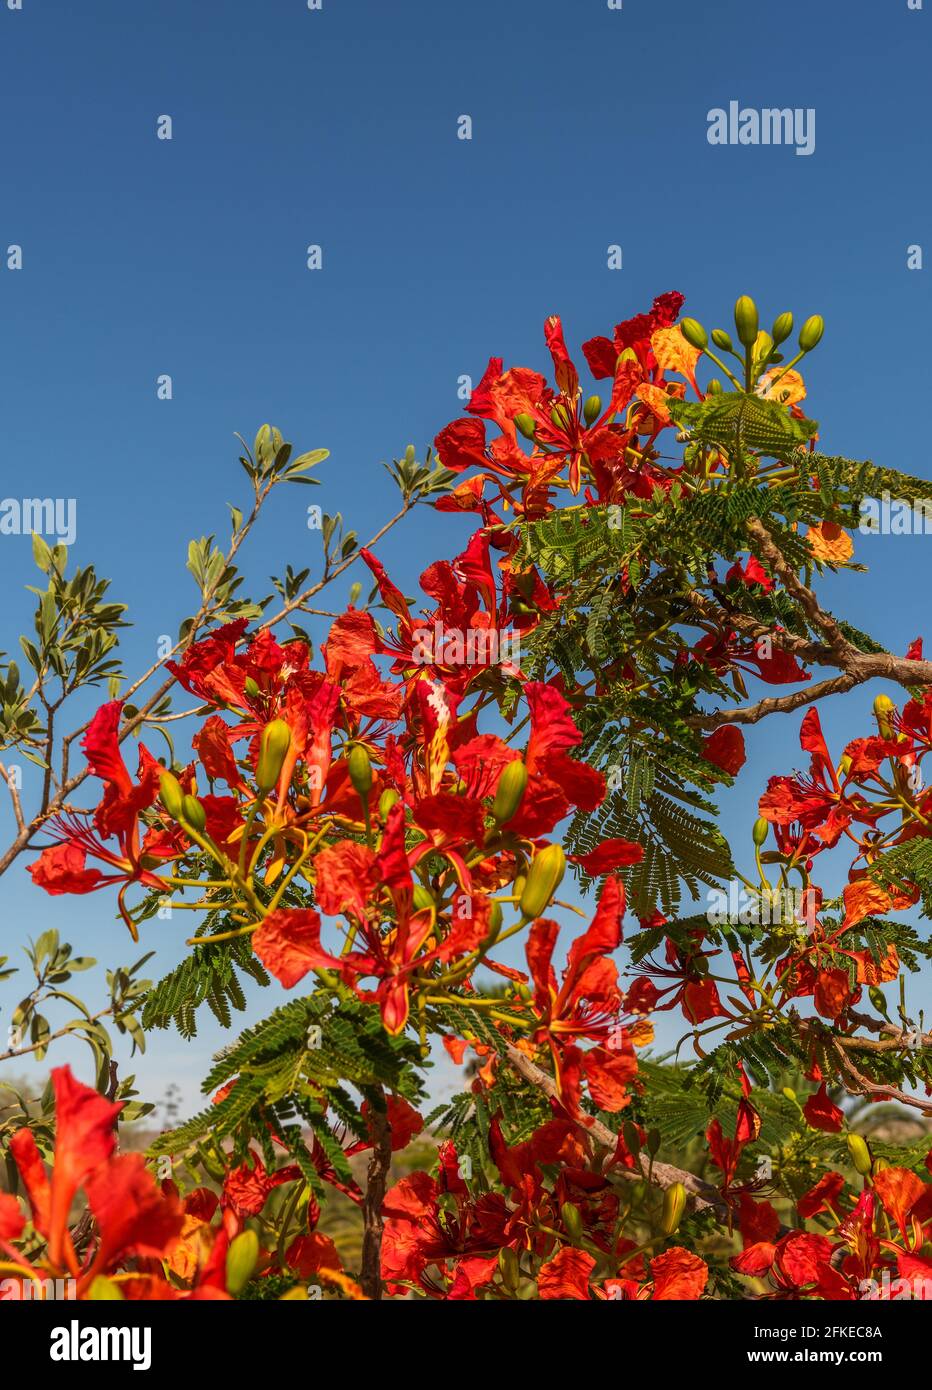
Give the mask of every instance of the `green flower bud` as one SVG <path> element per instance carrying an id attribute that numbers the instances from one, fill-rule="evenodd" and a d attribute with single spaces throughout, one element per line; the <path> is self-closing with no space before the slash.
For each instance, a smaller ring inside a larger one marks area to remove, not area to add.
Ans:
<path id="1" fill-rule="evenodd" d="M 509 1245 L 501 1248 L 498 1259 L 499 1270 L 501 1275 L 502 1282 L 506 1290 L 513 1293 L 518 1289 L 520 1278 L 520 1264 L 515 1251 Z"/>
<path id="2" fill-rule="evenodd" d="M 583 1231 L 583 1224 L 582 1215 L 578 1206 L 571 1202 L 564 1202 L 561 1207 L 561 1218 L 565 1229 L 573 1242 L 578 1241 Z"/>
<path id="3" fill-rule="evenodd" d="M 676 1182 L 666 1189 L 664 1194 L 661 1221 L 661 1229 L 665 1235 L 671 1235 L 677 1230 L 686 1209 L 687 1195 L 685 1186 L 680 1182 Z"/>
<path id="4" fill-rule="evenodd" d="M 206 826 L 206 812 L 201 802 L 194 795 L 186 794 L 183 798 L 181 819 L 196 832 L 203 832 Z"/>
<path id="5" fill-rule="evenodd" d="M 521 434 L 529 440 L 533 440 L 536 432 L 536 423 L 531 415 L 525 412 L 520 412 L 514 418 L 514 422 L 516 427 Z"/>
<path id="6" fill-rule="evenodd" d="M 661 1135 L 659 1129 L 653 1128 L 647 1133 L 647 1148 L 651 1157 L 655 1157 L 661 1145 Z"/>
<path id="7" fill-rule="evenodd" d="M 500 775 L 493 803 L 492 813 L 497 823 L 501 825 L 510 820 L 516 813 L 522 801 L 528 781 L 528 772 L 523 759 L 517 758 L 507 764 Z"/>
<path id="8" fill-rule="evenodd" d="M 707 394 L 720 394 L 723 390 L 722 382 L 717 378 L 711 378 L 707 387 Z"/>
<path id="9" fill-rule="evenodd" d="M 598 419 L 602 412 L 602 399 L 596 394 L 589 397 L 586 401 L 583 408 L 583 415 L 586 426 L 591 426 Z"/>
<path id="10" fill-rule="evenodd" d="M 684 317 L 679 324 L 682 335 L 691 346 L 703 351 L 708 345 L 708 336 L 703 326 L 696 319 L 689 317 Z"/>
<path id="11" fill-rule="evenodd" d="M 365 801 L 372 787 L 373 782 L 371 761 L 367 749 L 362 745 L 356 743 L 350 751 L 348 759 L 348 769 L 350 781 L 359 796 Z"/>
<path id="12" fill-rule="evenodd" d="M 626 1146 L 629 1151 L 636 1159 L 639 1154 L 641 1149 L 641 1139 L 636 1125 L 630 1120 L 625 1120 L 622 1126 L 622 1135 Z"/>
<path id="13" fill-rule="evenodd" d="M 491 945 L 496 940 L 503 924 L 503 914 L 501 904 L 496 901 L 492 901 L 490 910 L 489 923 L 489 929 L 483 945 Z"/>
<path id="14" fill-rule="evenodd" d="M 178 780 L 171 771 L 166 770 L 160 777 L 160 798 L 167 813 L 174 820 L 180 820 L 182 813 L 184 795 L 182 787 Z"/>
<path id="15" fill-rule="evenodd" d="M 566 859 L 562 846 L 555 844 L 547 846 L 534 857 L 529 870 L 526 883 L 520 899 L 520 910 L 523 917 L 529 920 L 536 919 L 550 903 L 565 873 Z"/>
<path id="16" fill-rule="evenodd" d="M 753 843 L 759 847 L 764 844 L 768 836 L 770 828 L 769 822 L 765 818 L 761 817 L 755 821 L 752 833 Z"/>
<path id="17" fill-rule="evenodd" d="M 772 329 L 772 336 L 774 344 L 778 346 L 780 344 L 788 338 L 792 331 L 793 325 L 793 315 L 789 312 L 784 312 L 775 319 Z"/>
<path id="18" fill-rule="evenodd" d="M 732 341 L 729 334 L 725 330 L 716 328 L 712 330 L 711 337 L 713 342 L 716 347 L 723 351 L 729 352 L 733 351 Z"/>
<path id="19" fill-rule="evenodd" d="M 551 410 L 551 421 L 555 428 L 564 431 L 568 428 L 569 422 L 569 417 L 565 408 L 560 405 L 555 405 Z"/>
<path id="20" fill-rule="evenodd" d="M 397 804 L 400 799 L 399 793 L 393 788 L 387 788 L 381 795 L 379 800 L 378 807 L 379 815 L 382 820 L 386 820 L 391 809 Z"/>
<path id="21" fill-rule="evenodd" d="M 227 1292 L 234 1296 L 240 1294 L 251 1278 L 259 1257 L 259 1241 L 255 1232 L 248 1228 L 235 1237 L 229 1247 L 226 1260 L 226 1284 Z"/>
<path id="22" fill-rule="evenodd" d="M 860 1134 L 849 1133 L 846 1138 L 847 1146 L 852 1163 L 856 1171 L 863 1176 L 870 1175 L 872 1168 L 872 1159 L 868 1144 Z"/>
<path id="23" fill-rule="evenodd" d="M 247 676 L 244 682 L 244 689 L 246 694 L 253 700 L 260 695 L 260 687 L 253 677 Z"/>
<path id="24" fill-rule="evenodd" d="M 414 444 L 409 444 L 406 448 L 404 458 L 406 463 L 411 464 L 415 462 L 416 456 L 416 450 Z"/>
<path id="25" fill-rule="evenodd" d="M 436 902 L 434 896 L 426 886 L 420 883 L 416 883 L 413 889 L 412 900 L 413 907 L 416 912 L 436 907 Z"/>
<path id="26" fill-rule="evenodd" d="M 260 744 L 256 774 L 257 786 L 261 794 L 266 794 L 276 786 L 291 744 L 291 728 L 284 720 L 276 719 L 265 726 L 260 737 Z"/>
<path id="27" fill-rule="evenodd" d="M 813 315 L 806 320 L 800 332 L 798 341 L 800 350 L 804 352 L 808 352 L 814 349 L 822 338 L 824 331 L 824 319 L 818 315 Z"/>
<path id="28" fill-rule="evenodd" d="M 741 295 L 736 303 L 734 313 L 736 329 L 739 340 L 744 347 L 751 347 L 755 343 L 759 329 L 759 317 L 756 304 L 750 296 Z"/>

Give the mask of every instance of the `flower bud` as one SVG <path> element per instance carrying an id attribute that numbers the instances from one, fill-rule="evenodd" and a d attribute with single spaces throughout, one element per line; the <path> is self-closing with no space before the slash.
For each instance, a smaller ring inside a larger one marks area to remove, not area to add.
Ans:
<path id="1" fill-rule="evenodd" d="M 555 405 L 551 410 L 551 421 L 556 429 L 566 431 L 569 424 L 569 418 L 566 409 L 560 405 Z"/>
<path id="2" fill-rule="evenodd" d="M 578 1206 L 571 1202 L 564 1202 L 561 1207 L 561 1217 L 564 1228 L 574 1242 L 581 1237 L 583 1230 L 582 1215 Z"/>
<path id="3" fill-rule="evenodd" d="M 540 851 L 533 860 L 529 869 L 526 883 L 520 899 L 520 910 L 523 917 L 529 920 L 537 919 L 551 901 L 565 873 L 566 861 L 562 846 L 553 843 Z"/>
<path id="4" fill-rule="evenodd" d="M 413 464 L 416 458 L 416 450 L 414 444 L 409 444 L 406 448 L 404 458 L 406 463 Z"/>
<path id="5" fill-rule="evenodd" d="M 893 701 L 885 694 L 879 694 L 874 698 L 873 709 L 877 720 L 879 732 L 883 738 L 891 738 L 893 730 L 890 717 L 895 708 Z"/>
<path id="6" fill-rule="evenodd" d="M 849 1133 L 846 1140 L 849 1153 L 852 1163 L 856 1171 L 863 1176 L 870 1175 L 872 1167 L 872 1160 L 868 1144 L 860 1134 Z"/>
<path id="7" fill-rule="evenodd" d="M 514 422 L 516 427 L 521 434 L 529 440 L 533 440 L 536 430 L 536 423 L 531 415 L 525 412 L 520 412 L 514 416 Z"/>
<path id="8" fill-rule="evenodd" d="M 86 1295 L 89 1301 L 124 1301 L 124 1294 L 118 1285 L 104 1276 L 99 1275 L 94 1278 Z"/>
<path id="9" fill-rule="evenodd" d="M 868 991 L 870 1001 L 873 1006 L 884 1018 L 888 1018 L 888 1009 L 886 999 L 881 989 L 875 985 L 870 985 Z"/>
<path id="10" fill-rule="evenodd" d="M 756 360 L 760 362 L 765 361 L 773 349 L 774 345 L 772 337 L 764 331 L 759 336 L 759 343 L 755 355 Z"/>
<path id="11" fill-rule="evenodd" d="M 794 1089 L 788 1086 L 782 1088 L 782 1095 L 792 1103 L 796 1103 L 797 1099 L 797 1095 Z"/>
<path id="12" fill-rule="evenodd" d="M 850 755 L 844 753 L 838 765 L 837 772 L 839 777 L 846 777 L 851 768 L 852 762 Z"/>
<path id="13" fill-rule="evenodd" d="M 703 351 L 708 345 L 708 336 L 705 329 L 695 318 L 685 317 L 680 322 L 680 330 L 689 345 Z"/>
<path id="14" fill-rule="evenodd" d="M 625 1120 L 622 1126 L 622 1135 L 626 1146 L 630 1153 L 636 1158 L 640 1152 L 641 1146 L 641 1141 L 638 1129 L 632 1120 Z"/>
<path id="15" fill-rule="evenodd" d="M 756 341 L 759 329 L 759 317 L 757 307 L 751 296 L 743 295 L 736 302 L 734 313 L 736 329 L 739 340 L 745 348 L 752 347 Z"/>
<path id="16" fill-rule="evenodd" d="M 769 822 L 765 818 L 761 817 L 755 821 L 752 833 L 753 843 L 759 847 L 764 844 L 768 836 L 770 828 Z"/>
<path id="17" fill-rule="evenodd" d="M 890 1161 L 887 1158 L 879 1157 L 872 1162 L 872 1173 L 875 1174 L 886 1170 L 891 1167 Z"/>
<path id="18" fill-rule="evenodd" d="M 775 319 L 772 329 L 772 336 L 774 344 L 778 346 L 789 337 L 793 327 L 793 316 L 791 312 L 784 312 Z"/>
<path id="19" fill-rule="evenodd" d="M 708 395 L 723 393 L 723 385 L 719 378 L 711 378 L 708 384 L 706 394 Z"/>
<path id="20" fill-rule="evenodd" d="M 378 810 L 380 818 L 384 821 L 393 807 L 397 804 L 400 799 L 399 793 L 393 788 L 388 788 L 381 794 L 378 805 Z"/>
<path id="21" fill-rule="evenodd" d="M 602 414 L 602 399 L 596 394 L 589 397 L 586 401 L 583 408 L 583 415 L 586 426 L 591 426 L 594 422 Z"/>
<path id="22" fill-rule="evenodd" d="M 729 334 L 725 330 L 719 329 L 713 329 L 711 335 L 712 340 L 715 346 L 721 350 L 729 352 L 733 351 L 732 341 Z"/>
<path id="23" fill-rule="evenodd" d="M 520 1278 L 520 1265 L 515 1251 L 509 1246 L 504 1246 L 499 1250 L 498 1263 L 503 1285 L 510 1292 L 515 1292 L 519 1286 Z"/>
<path id="24" fill-rule="evenodd" d="M 262 794 L 268 793 L 276 786 L 291 743 L 291 728 L 283 719 L 275 719 L 265 726 L 260 737 L 260 744 L 256 774 L 257 787 Z"/>
<path id="25" fill-rule="evenodd" d="M 516 814 L 524 795 L 528 779 L 528 772 L 523 759 L 517 758 L 507 764 L 500 775 L 493 803 L 492 814 L 499 825 L 506 823 Z"/>
<path id="26" fill-rule="evenodd" d="M 647 1133 L 647 1146 L 648 1152 L 652 1158 L 655 1157 L 661 1145 L 661 1135 L 659 1129 L 653 1128 Z"/>
<path id="27" fill-rule="evenodd" d="M 246 695 L 253 699 L 259 696 L 260 692 L 260 688 L 254 677 L 247 676 L 244 681 L 244 688 Z"/>
<path id="28" fill-rule="evenodd" d="M 350 752 L 348 759 L 348 770 L 350 781 L 360 798 L 366 800 L 372 787 L 372 770 L 371 761 L 367 750 L 362 744 L 355 744 Z"/>
<path id="29" fill-rule="evenodd" d="M 229 1247 L 226 1259 L 226 1290 L 234 1297 L 241 1293 L 251 1278 L 259 1257 L 259 1241 L 255 1232 L 248 1228 L 235 1237 Z"/>
<path id="30" fill-rule="evenodd" d="M 491 904 L 489 920 L 489 930 L 483 943 L 486 947 L 494 944 L 502 927 L 504 919 L 501 904 L 493 900 Z"/>
<path id="31" fill-rule="evenodd" d="M 680 1182 L 676 1182 L 666 1189 L 664 1194 L 661 1221 L 661 1229 L 665 1235 L 671 1235 L 677 1230 L 685 1211 L 687 1199 L 686 1187 Z"/>
<path id="32" fill-rule="evenodd" d="M 206 812 L 201 802 L 194 795 L 186 794 L 183 797 L 181 818 L 189 827 L 198 832 L 203 832 L 206 826 Z"/>
<path id="33" fill-rule="evenodd" d="M 182 814 L 184 795 L 182 788 L 178 780 L 171 771 L 167 770 L 160 775 L 160 798 L 167 813 L 174 820 L 179 820 Z"/>
<path id="34" fill-rule="evenodd" d="M 426 886 L 417 882 L 414 886 L 412 896 L 412 905 L 415 912 L 436 907 L 436 902 L 434 896 Z"/>
<path id="35" fill-rule="evenodd" d="M 818 315 L 813 315 L 806 320 L 800 332 L 798 341 L 800 350 L 804 352 L 808 352 L 815 348 L 823 336 L 824 330 L 824 319 Z"/>

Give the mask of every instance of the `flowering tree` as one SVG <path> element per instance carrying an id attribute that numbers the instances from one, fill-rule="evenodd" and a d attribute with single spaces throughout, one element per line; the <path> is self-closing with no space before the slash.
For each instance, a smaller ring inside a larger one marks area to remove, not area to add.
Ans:
<path id="1" fill-rule="evenodd" d="M 241 599 L 235 561 L 273 488 L 309 481 L 324 452 L 299 456 L 267 425 L 241 459 L 254 493 L 249 514 L 234 509 L 229 548 L 193 541 L 188 559 L 200 600 L 165 659 L 123 690 L 115 653 L 122 612 L 90 568 L 68 577 L 65 550 L 35 544 L 43 575 L 26 685 L 13 662 L 3 667 L 3 745 L 44 769 L 40 805 L 29 811 L 5 765 L 18 827 L 1 867 L 30 850 L 33 883 L 49 894 L 111 893 L 135 943 L 161 911 L 200 912 L 185 955 L 161 982 L 139 980 L 144 961 L 109 973 L 110 1001 L 53 1031 L 43 1000 L 79 1004 L 60 984 L 88 964 L 48 932 L 31 950 L 37 984 L 18 1009 L 8 1058 L 48 1048 L 60 1032 L 84 1036 L 99 1062 L 96 1090 L 59 1067 L 41 1108 L 0 1111 L 11 1191 L 0 1197 L 0 1249 L 8 1298 L 49 1278 L 69 1280 L 77 1298 L 299 1297 L 505 1299 L 859 1298 L 927 1287 L 932 1196 L 926 1143 L 870 1145 L 854 1125 L 857 1098 L 931 1111 L 928 1036 L 911 1016 L 903 978 L 931 948 L 897 912 L 932 898 L 932 804 L 920 771 L 932 743 L 932 668 L 917 642 L 900 658 L 821 604 L 815 579 L 852 563 L 850 527 L 881 492 L 918 502 L 928 485 L 893 471 L 820 454 L 798 363 L 821 341 L 822 320 L 807 318 L 789 356 L 790 313 L 762 332 L 753 300 L 737 300 L 733 338 L 680 315 L 682 295 L 670 293 L 582 350 L 605 394 L 584 396 L 557 317 L 544 325 L 555 381 L 493 357 L 462 418 L 444 427 L 423 465 L 412 448 L 392 466 L 401 508 L 366 547 L 327 516 L 321 579 L 288 569 L 276 585 L 280 606 Z M 112 1064 L 108 1017 L 137 1044 L 170 1025 L 191 1038 L 204 1003 L 229 1028 L 245 976 L 283 993 L 272 1013 L 220 1052 L 204 1082 L 205 1110 L 158 1139 L 147 1156 L 117 1153 L 117 1124 L 144 1111 Z M 745 763 L 743 727 L 798 710 L 809 771 L 771 777 L 746 846 L 728 847 L 711 798 Z M 424 569 L 422 611 L 396 587 L 374 550 L 383 532 L 429 500 L 440 511 L 474 514 L 478 526 L 462 553 Z M 819 702 L 878 678 L 903 687 L 900 702 L 880 693 L 857 738 L 833 756 L 820 729 Z M 360 561 L 373 577 L 368 601 L 358 583 L 318 649 L 300 622 L 320 591 Z M 437 1112 L 423 1114 L 431 1044 L 439 1041 L 457 1063 L 474 1059 L 468 1087 Z M 348 1269 L 325 1225 L 333 1194 L 359 1209 L 362 1254 Z M 106 681 L 111 696 L 82 728 L 61 737 L 59 708 L 79 689 Z M 436 1162 L 392 1182 L 392 1157 L 422 1131 L 437 1136 Z M 650 1055 L 655 1013 L 681 1018 L 682 1041 L 672 1060 Z M 847 851 L 845 891 L 832 899 L 819 884 L 822 856 Z M 192 757 L 176 754 L 170 729 L 190 720 Z M 588 911 L 562 896 L 568 871 L 591 899 Z M 104 788 L 94 808 L 73 803 L 88 778 Z M 785 692 L 750 698 L 747 675 Z"/>

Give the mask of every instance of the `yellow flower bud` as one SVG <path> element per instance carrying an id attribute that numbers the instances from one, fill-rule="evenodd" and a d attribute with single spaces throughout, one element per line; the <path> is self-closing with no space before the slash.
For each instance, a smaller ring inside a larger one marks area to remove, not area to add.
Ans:
<path id="1" fill-rule="evenodd" d="M 868 1144 L 860 1134 L 849 1133 L 846 1140 L 849 1153 L 853 1165 L 857 1172 L 863 1176 L 870 1175 L 872 1167 L 872 1160 Z"/>
<path id="2" fill-rule="evenodd" d="M 661 1222 L 661 1229 L 665 1235 L 672 1235 L 677 1229 L 685 1212 L 687 1200 L 687 1194 L 685 1186 L 680 1182 L 676 1182 L 666 1189 L 664 1195 Z"/>
<path id="3" fill-rule="evenodd" d="M 879 694 L 874 698 L 873 707 L 881 737 L 890 738 L 893 732 L 890 717 L 895 709 L 893 701 L 885 694 Z"/>
<path id="4" fill-rule="evenodd" d="M 378 807 L 379 815 L 382 820 L 386 820 L 391 809 L 397 804 L 400 799 L 399 794 L 394 788 L 387 788 L 381 795 L 379 800 Z"/>

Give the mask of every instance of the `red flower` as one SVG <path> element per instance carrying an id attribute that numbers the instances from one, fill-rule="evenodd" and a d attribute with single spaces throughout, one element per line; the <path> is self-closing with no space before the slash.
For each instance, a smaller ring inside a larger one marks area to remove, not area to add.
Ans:
<path id="1" fill-rule="evenodd" d="M 803 1112 L 808 1124 L 813 1128 L 829 1132 L 838 1132 L 842 1127 L 844 1115 L 840 1108 L 831 1101 L 826 1092 L 826 1083 L 823 1082 L 816 1093 L 808 1098 L 803 1108 Z"/>

